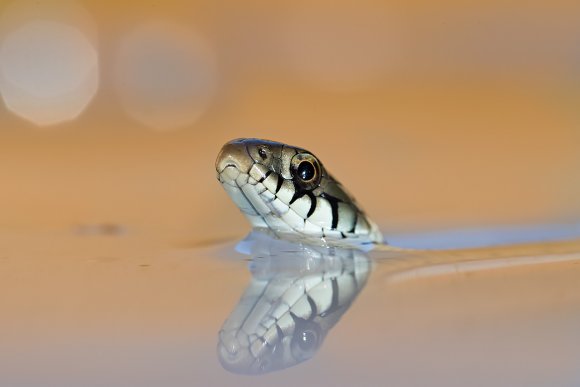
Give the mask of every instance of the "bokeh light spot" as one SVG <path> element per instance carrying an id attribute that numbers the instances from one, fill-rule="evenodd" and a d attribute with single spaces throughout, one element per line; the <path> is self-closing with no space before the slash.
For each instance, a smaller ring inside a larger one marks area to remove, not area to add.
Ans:
<path id="1" fill-rule="evenodd" d="M 19 116 L 41 126 L 52 125 L 74 119 L 82 113 L 97 92 L 99 81 L 98 54 L 95 48 L 83 33 L 72 25 L 50 20 L 33 20 L 5 33 L 0 44 L 0 92 L 7 108 Z"/>
<path id="2" fill-rule="evenodd" d="M 213 54 L 203 39 L 186 27 L 162 22 L 152 22 L 138 27 L 127 34 L 122 41 L 117 59 L 116 82 L 119 95 L 127 112 L 132 118 L 149 127 L 158 130 L 168 130 L 181 128 L 194 124 L 206 110 L 215 92 L 216 71 Z"/>

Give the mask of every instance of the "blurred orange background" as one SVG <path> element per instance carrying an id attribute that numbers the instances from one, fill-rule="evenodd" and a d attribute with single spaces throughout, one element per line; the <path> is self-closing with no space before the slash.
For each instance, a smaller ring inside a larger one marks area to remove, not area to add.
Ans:
<path id="1" fill-rule="evenodd" d="M 580 51 L 580 2 L 558 0 L 549 2 L 509 1 L 465 2 L 445 1 L 270 2 L 150 1 L 115 2 L 95 1 L 30 3 L 19 1 L 2 3 L 2 41 L 6 46 L 21 27 L 39 20 L 54 20 L 76 28 L 98 55 L 97 89 L 84 95 L 88 103 L 73 116 L 45 125 L 37 111 L 49 102 L 68 112 L 70 100 L 61 103 L 57 91 L 22 113 L 14 110 L 8 94 L 18 89 L 17 103 L 27 105 L 29 71 L 45 74 L 42 60 L 28 67 L 9 60 L 7 48 L 0 57 L 5 105 L 0 107 L 0 173 L 3 183 L 0 195 L 0 230 L 20 233 L 71 230 L 93 224 L 117 225 L 131 233 L 149 232 L 176 241 L 196 241 L 242 235 L 249 228 L 215 180 L 214 159 L 223 143 L 236 137 L 261 137 L 301 146 L 315 152 L 384 230 L 431 229 L 468 226 L 576 221 L 580 216 Z M 71 69 L 77 69 L 78 51 L 62 49 L 74 59 Z M 58 87 L 53 78 L 45 87 Z"/>
<path id="2" fill-rule="evenodd" d="M 0 0 L 0 301 L 3 354 L 0 384 L 55 385 L 98 385 L 130 375 L 144 381 L 120 385 L 167 385 L 167 380 L 184 378 L 186 386 L 211 375 L 227 385 L 257 383 L 222 374 L 214 354 L 218 331 L 251 275 L 244 261 L 219 259 L 233 254 L 231 244 L 221 251 L 210 242 L 243 237 L 250 227 L 218 183 L 213 163 L 223 143 L 237 137 L 260 137 L 300 146 L 315 152 L 331 172 L 350 190 L 386 234 L 418 230 L 546 223 L 577 223 L 580 218 L 580 7 L 579 1 L 363 1 L 222 2 L 208 1 Z M 428 378 L 446 369 L 452 382 L 462 375 L 474 381 L 472 368 L 512 370 L 533 379 L 540 371 L 566 379 L 578 324 L 577 268 L 565 263 L 415 282 L 401 287 L 387 283 L 389 266 L 381 262 L 367 291 L 330 339 L 321 371 L 345 369 L 348 381 L 369 367 L 381 374 L 418 373 Z M 350 353 L 345 367 L 333 360 Z M 299 368 L 300 376 L 311 381 L 307 368 Z M 466 357 L 461 348 L 477 348 Z M 72 378 L 84 382 L 54 383 Z M 297 382 L 283 373 L 283 382 Z"/>

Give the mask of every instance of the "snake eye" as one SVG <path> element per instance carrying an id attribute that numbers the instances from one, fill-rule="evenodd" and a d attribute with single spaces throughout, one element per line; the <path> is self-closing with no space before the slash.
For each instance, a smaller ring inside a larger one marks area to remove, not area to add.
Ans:
<path id="1" fill-rule="evenodd" d="M 296 360 L 301 361 L 308 359 L 314 356 L 321 344 L 322 336 L 319 327 L 312 323 L 307 323 L 307 326 L 297 326 L 297 329 L 293 336 L 291 343 L 291 349 L 292 355 Z"/>
<path id="2" fill-rule="evenodd" d="M 315 173 L 316 173 L 314 165 L 309 161 L 301 161 L 298 166 L 297 168 L 297 172 L 300 179 L 306 182 L 310 181 L 311 180 L 315 177 Z"/>
<path id="3" fill-rule="evenodd" d="M 293 156 L 291 163 L 291 172 L 295 182 L 301 186 L 302 188 L 310 190 L 315 188 L 319 185 L 321 177 L 321 167 L 317 159 L 313 155 L 306 153 L 301 153 Z"/>
<path id="4" fill-rule="evenodd" d="M 299 338 L 298 345 L 304 352 L 310 351 L 317 346 L 317 344 L 318 338 L 315 332 L 311 330 L 307 330 L 302 332 L 301 331 Z"/>

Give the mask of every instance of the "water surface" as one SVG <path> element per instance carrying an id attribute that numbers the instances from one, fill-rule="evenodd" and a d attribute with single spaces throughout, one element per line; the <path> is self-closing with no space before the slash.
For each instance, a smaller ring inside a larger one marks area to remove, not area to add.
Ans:
<path id="1" fill-rule="evenodd" d="M 253 257 L 235 252 L 235 241 L 210 246 L 168 248 L 151 236 L 138 235 L 88 237 L 63 233 L 50 235 L 2 234 L 0 264 L 0 305 L 3 312 L 0 335 L 3 346 L 0 362 L 0 386 L 112 386 L 273 385 L 289 386 L 305 384 L 427 386 L 576 386 L 580 381 L 577 361 L 580 357 L 580 243 L 572 242 L 521 245 L 515 248 L 473 249 L 457 253 L 394 253 L 372 252 L 343 267 L 310 254 L 295 255 L 296 249 L 261 250 Z M 297 362 L 248 377 L 221 365 L 218 347 L 220 330 L 240 306 L 240 299 L 253 282 L 278 278 L 278 287 L 305 277 L 314 278 L 323 271 L 330 282 L 357 267 L 357 285 L 341 283 L 352 290 L 323 329 L 319 346 L 311 347 Z"/>

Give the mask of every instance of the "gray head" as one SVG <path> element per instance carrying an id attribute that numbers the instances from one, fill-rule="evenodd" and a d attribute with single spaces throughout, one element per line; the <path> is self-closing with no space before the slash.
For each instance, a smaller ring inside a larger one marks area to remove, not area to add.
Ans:
<path id="1" fill-rule="evenodd" d="M 331 176 L 318 158 L 313 154 L 305 149 L 271 141 L 256 139 L 238 139 L 225 144 L 217 157 L 216 164 L 218 179 L 232 199 L 256 229 L 268 230 L 281 237 L 296 237 L 321 240 L 327 243 L 343 242 L 356 244 L 365 243 L 383 243 L 382 236 L 378 228 L 361 210 L 352 196 Z"/>

